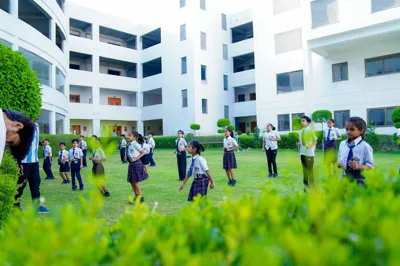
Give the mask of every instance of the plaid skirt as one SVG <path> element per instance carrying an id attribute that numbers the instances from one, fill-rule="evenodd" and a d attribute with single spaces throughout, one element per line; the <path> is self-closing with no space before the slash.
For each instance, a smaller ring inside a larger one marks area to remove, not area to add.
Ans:
<path id="1" fill-rule="evenodd" d="M 128 171 L 127 182 L 132 183 L 136 183 L 141 182 L 147 179 L 148 178 L 148 174 L 145 171 L 143 164 L 142 164 L 141 160 L 138 160 L 133 163 L 130 163 L 129 166 Z"/>
<path id="2" fill-rule="evenodd" d="M 203 196 L 207 195 L 207 191 L 209 182 L 209 179 L 207 175 L 203 174 L 199 174 L 195 176 L 189 192 L 188 201 L 193 201 L 193 198 L 199 194 L 202 196 Z"/>
<path id="3" fill-rule="evenodd" d="M 226 151 L 224 152 L 223 161 L 223 169 L 227 170 L 232 169 L 236 169 L 237 167 L 237 165 L 234 151 Z"/>
<path id="4" fill-rule="evenodd" d="M 102 164 L 103 163 L 93 163 L 92 173 L 94 177 L 104 177 L 105 172 L 104 167 Z"/>

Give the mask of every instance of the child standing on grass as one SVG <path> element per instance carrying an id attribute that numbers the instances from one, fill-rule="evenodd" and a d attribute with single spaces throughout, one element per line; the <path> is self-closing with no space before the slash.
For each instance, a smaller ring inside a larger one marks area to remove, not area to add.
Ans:
<path id="1" fill-rule="evenodd" d="M 95 178 L 96 185 L 99 190 L 103 195 L 105 197 L 109 197 L 110 195 L 109 191 L 108 190 L 104 185 L 105 175 L 104 167 L 102 163 L 106 160 L 106 157 L 104 152 L 101 148 L 101 147 L 100 143 L 96 135 L 96 137 L 93 137 L 94 151 L 89 159 L 93 161 L 93 166 L 92 170 L 93 178 Z"/>
<path id="2" fill-rule="evenodd" d="M 182 185 L 180 186 L 179 191 L 183 190 L 189 178 L 193 175 L 194 177 L 188 197 L 188 201 L 193 201 L 193 198 L 199 194 L 203 196 L 207 195 L 208 184 L 210 183 L 210 189 L 214 189 L 214 182 L 212 178 L 211 174 L 208 168 L 206 160 L 201 156 L 201 152 L 204 152 L 204 147 L 197 141 L 191 141 L 188 146 L 188 151 L 192 156 L 192 158 L 188 169 L 188 173 L 186 175 Z"/>
<path id="3" fill-rule="evenodd" d="M 303 182 L 305 186 L 304 191 L 310 187 L 314 187 L 314 174 L 313 169 L 315 153 L 315 149 L 317 141 L 317 138 L 314 131 L 311 129 L 310 124 L 312 120 L 307 116 L 302 116 L 301 119 L 301 125 L 303 128 L 299 133 L 299 141 L 296 145 L 300 147 L 300 154 L 303 171 Z"/>
<path id="4" fill-rule="evenodd" d="M 69 150 L 71 151 L 69 152 L 70 160 L 71 172 L 72 180 L 72 190 L 77 190 L 76 182 L 75 181 L 75 177 L 78 179 L 80 191 L 84 189 L 84 187 L 80 171 L 83 167 L 83 154 L 82 149 L 78 148 L 79 144 L 79 140 L 78 139 L 74 139 L 73 138 L 72 143 L 73 148 Z"/>
<path id="5" fill-rule="evenodd" d="M 156 144 L 153 138 L 154 134 L 153 133 L 149 133 L 148 140 L 148 144 L 150 148 L 150 152 L 149 157 L 150 166 L 152 167 L 156 166 L 156 164 L 153 158 L 155 146 Z"/>
<path id="6" fill-rule="evenodd" d="M 43 170 L 45 171 L 46 175 L 46 180 L 53 180 L 54 178 L 51 167 L 52 163 L 52 150 L 50 146 L 50 141 L 49 139 L 45 139 L 41 144 L 43 147 L 43 155 L 44 159 L 43 166 Z"/>
<path id="7" fill-rule="evenodd" d="M 150 147 L 146 142 L 146 138 L 143 136 L 139 135 L 138 143 L 140 144 L 142 149 L 143 149 L 144 153 L 143 157 L 141 157 L 141 160 L 147 174 L 148 174 L 148 168 L 150 164 L 150 159 L 149 161 L 150 153 Z"/>
<path id="8" fill-rule="evenodd" d="M 123 163 L 127 163 L 126 156 L 126 151 L 127 143 L 125 139 L 125 134 L 123 134 L 122 133 L 120 142 L 119 146 L 121 162 Z"/>
<path id="9" fill-rule="evenodd" d="M 264 134 L 263 139 L 263 146 L 262 150 L 266 152 L 267 159 L 268 165 L 268 171 L 269 173 L 268 177 L 274 177 L 274 178 L 278 176 L 276 160 L 278 148 L 278 141 L 280 141 L 280 137 L 278 133 L 275 131 L 276 129 L 273 125 L 269 123 L 266 128 L 267 128 L 267 132 Z M 273 169 L 273 174 L 272 172 Z"/>
<path id="10" fill-rule="evenodd" d="M 329 119 L 327 123 L 328 127 L 329 128 L 324 131 L 324 156 L 325 166 L 327 169 L 328 176 L 336 175 L 337 152 L 337 141 L 342 139 L 341 135 L 339 131 L 335 126 L 335 120 L 333 119 Z"/>
<path id="11" fill-rule="evenodd" d="M 232 169 L 236 169 L 237 168 L 237 164 L 234 152 L 234 150 L 238 148 L 238 144 L 234 138 L 231 136 L 233 136 L 233 132 L 231 129 L 227 128 L 225 130 L 225 137 L 223 141 L 223 146 L 224 144 L 223 151 L 224 149 L 223 164 L 223 168 L 225 171 L 228 178 L 228 185 L 231 186 L 235 186 L 236 182 L 233 171 Z"/>
<path id="12" fill-rule="evenodd" d="M 83 167 L 87 167 L 87 162 L 86 158 L 87 154 L 87 144 L 85 140 L 84 141 L 84 137 L 85 136 L 81 135 L 80 136 L 79 148 L 82 150 L 83 154 Z"/>
<path id="13" fill-rule="evenodd" d="M 58 153 L 58 163 L 60 167 L 59 170 L 60 175 L 63 181 L 62 180 L 62 184 L 65 184 L 70 183 L 69 174 L 70 170 L 69 161 L 69 153 L 66 149 L 66 144 L 63 142 L 62 142 L 58 145 L 60 146 L 60 150 Z"/>
<path id="14" fill-rule="evenodd" d="M 373 149 L 364 139 L 367 126 L 365 121 L 359 117 L 350 117 L 346 123 L 346 133 L 348 137 L 348 140 L 342 141 L 339 147 L 339 154 L 338 158 L 339 160 L 338 167 L 344 169 L 343 173 L 343 177 L 348 177 L 352 181 L 356 181 L 360 185 L 365 186 L 364 179 L 366 178 L 362 175 L 362 171 L 372 169 L 374 168 Z"/>
<path id="15" fill-rule="evenodd" d="M 184 133 L 181 129 L 178 132 L 178 138 L 176 141 L 176 149 L 173 154 L 176 154 L 178 170 L 179 177 L 178 181 L 183 181 L 185 177 L 185 175 L 187 164 L 186 151 L 187 147 L 187 143 L 185 139 L 184 138 Z"/>
<path id="16" fill-rule="evenodd" d="M 145 151 L 143 149 L 137 141 L 143 137 L 136 131 L 130 131 L 128 135 L 128 139 L 130 142 L 128 148 L 128 158 L 129 164 L 127 180 L 130 184 L 135 194 L 135 202 L 138 196 L 140 198 L 140 202 L 144 202 L 144 197 L 142 197 L 139 182 L 146 180 L 148 176 L 142 163 L 141 158 L 145 155 Z"/>

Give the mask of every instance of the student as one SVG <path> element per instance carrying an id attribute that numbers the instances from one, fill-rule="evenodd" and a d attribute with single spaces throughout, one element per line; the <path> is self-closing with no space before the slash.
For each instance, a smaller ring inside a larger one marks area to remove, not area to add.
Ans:
<path id="1" fill-rule="evenodd" d="M 93 162 L 93 166 L 92 170 L 93 178 L 95 178 L 96 184 L 97 187 L 104 197 L 110 197 L 110 193 L 104 184 L 105 174 L 104 167 L 102 163 L 106 160 L 105 152 L 101 149 L 101 145 L 97 138 L 95 135 L 92 137 L 94 141 L 93 146 L 94 151 L 89 159 Z"/>
<path id="2" fill-rule="evenodd" d="M 153 138 L 153 133 L 149 133 L 148 140 L 148 144 L 150 148 L 149 158 L 150 166 L 151 167 L 157 166 L 156 165 L 156 164 L 153 158 L 155 146 L 156 146 L 155 142 Z"/>
<path id="3" fill-rule="evenodd" d="M 46 175 L 46 180 L 53 180 L 54 178 L 51 167 L 52 165 L 52 150 L 49 144 L 50 144 L 50 140 L 45 138 L 41 144 L 43 147 L 43 155 L 44 159 L 43 166 L 43 170 L 45 171 Z"/>
<path id="4" fill-rule="evenodd" d="M 268 166 L 269 177 L 276 177 L 278 176 L 276 160 L 278 148 L 278 141 L 280 141 L 280 137 L 278 133 L 275 131 L 276 129 L 273 125 L 269 123 L 266 128 L 267 130 L 263 137 L 263 146 L 262 150 L 264 151 L 265 150 L 267 158 Z M 272 174 L 272 170 L 273 168 L 273 172 Z"/>
<path id="5" fill-rule="evenodd" d="M 69 151 L 70 162 L 72 181 L 72 190 L 77 190 L 76 182 L 75 181 L 75 176 L 78 180 L 79 184 L 79 189 L 82 190 L 84 189 L 84 186 L 80 172 L 83 167 L 83 154 L 82 150 L 78 147 L 79 145 L 79 140 L 77 139 L 73 139 L 71 143 L 72 143 L 73 148 Z"/>
<path id="6" fill-rule="evenodd" d="M 81 135 L 80 136 L 79 148 L 82 150 L 83 154 L 83 166 L 84 168 L 87 167 L 87 162 L 86 158 L 87 154 L 87 144 L 85 140 L 84 141 L 84 137 L 85 136 Z"/>
<path id="7" fill-rule="evenodd" d="M 30 149 L 33 137 L 35 133 L 35 126 L 33 122 L 25 115 L 17 111 L 10 110 L 6 109 L 1 109 L 0 118 L 0 167 L 2 160 L 4 151 L 6 146 L 9 148 L 11 153 L 15 159 L 19 162 L 24 159 Z"/>
<path id="8" fill-rule="evenodd" d="M 197 141 L 191 141 L 188 147 L 188 151 L 192 156 L 192 158 L 188 169 L 188 173 L 186 174 L 182 185 L 180 186 L 179 191 L 183 190 L 188 180 L 192 175 L 194 176 L 193 180 L 188 197 L 188 201 L 193 201 L 193 198 L 199 194 L 203 196 L 207 195 L 208 184 L 210 183 L 210 189 L 214 189 L 214 182 L 208 167 L 205 159 L 201 156 L 201 152 L 204 152 L 204 147 Z"/>
<path id="9" fill-rule="evenodd" d="M 327 123 L 328 127 L 329 128 L 324 131 L 324 157 L 325 165 L 327 169 L 328 176 L 336 175 L 337 153 L 337 141 L 342 139 L 341 135 L 339 131 L 335 126 L 335 120 L 333 119 L 329 119 Z"/>
<path id="10" fill-rule="evenodd" d="M 66 144 L 63 142 L 62 142 L 58 145 L 60 146 L 60 150 L 58 153 L 58 163 L 60 167 L 59 168 L 59 173 L 63 181 L 62 184 L 65 184 L 70 183 L 69 176 L 70 169 L 69 162 L 69 153 L 66 149 Z"/>
<path id="11" fill-rule="evenodd" d="M 150 153 L 150 146 L 146 143 L 146 139 L 145 137 L 140 135 L 138 139 L 138 143 L 140 144 L 142 149 L 143 149 L 144 153 L 143 157 L 141 157 L 141 160 L 147 174 L 148 174 L 148 168 L 150 164 L 150 159 L 149 161 Z"/>
<path id="12" fill-rule="evenodd" d="M 181 129 L 178 132 L 178 138 L 176 141 L 176 149 L 173 154 L 176 154 L 179 177 L 178 181 L 182 181 L 184 180 L 186 175 L 187 159 L 186 155 L 187 143 L 185 139 L 184 138 L 184 133 Z"/>
<path id="13" fill-rule="evenodd" d="M 362 174 L 363 171 L 375 168 L 374 167 L 373 149 L 364 139 L 367 126 L 365 121 L 359 117 L 350 117 L 347 121 L 345 126 L 346 128 L 346 133 L 348 137 L 348 140 L 342 141 L 339 147 L 339 154 L 338 158 L 339 160 L 338 167 L 344 169 L 343 174 L 344 177 L 348 177 L 350 180 L 358 182 L 357 184 L 365 186 L 364 180 L 365 178 Z"/>
<path id="14" fill-rule="evenodd" d="M 299 141 L 296 145 L 300 147 L 300 152 L 301 160 L 303 171 L 303 182 L 305 186 L 304 191 L 308 188 L 314 186 L 314 174 L 313 169 L 315 153 L 315 150 L 317 138 L 314 131 L 311 129 L 310 124 L 312 120 L 307 116 L 301 116 L 301 125 L 303 128 L 299 133 Z"/>
<path id="15" fill-rule="evenodd" d="M 144 198 L 141 193 L 139 182 L 146 180 L 148 176 L 142 163 L 140 159 L 144 156 L 145 152 L 137 141 L 143 137 L 136 131 L 130 131 L 128 135 L 128 139 L 130 142 L 128 148 L 128 156 L 129 166 L 128 171 L 127 180 L 130 184 L 135 194 L 135 202 L 138 197 L 140 198 L 140 202 L 144 202 Z"/>
<path id="16" fill-rule="evenodd" d="M 123 134 L 122 133 L 120 142 L 119 146 L 120 154 L 120 158 L 122 163 L 127 163 L 126 156 L 126 151 L 127 143 L 125 139 L 125 135 Z"/>
<path id="17" fill-rule="evenodd" d="M 32 200 L 38 208 L 38 213 L 49 213 L 50 211 L 45 207 L 40 205 L 40 186 L 41 180 L 40 176 L 39 163 L 38 153 L 39 149 L 39 127 L 36 122 L 34 125 L 34 135 L 27 154 L 25 158 L 21 161 L 22 174 L 19 176 L 17 184 L 17 193 L 15 197 L 15 202 L 14 206 L 19 209 L 21 209 L 20 205 L 22 198 L 23 192 L 25 188 L 27 183 L 29 183 L 29 186 Z"/>
<path id="18" fill-rule="evenodd" d="M 234 138 L 231 136 L 233 136 L 233 132 L 231 129 L 227 128 L 225 130 L 225 137 L 223 141 L 223 148 L 224 152 L 223 161 L 223 168 L 225 171 L 228 178 L 228 185 L 232 186 L 236 186 L 236 181 L 232 169 L 236 169 L 237 168 L 237 164 L 234 152 L 234 150 L 238 148 L 238 144 Z"/>

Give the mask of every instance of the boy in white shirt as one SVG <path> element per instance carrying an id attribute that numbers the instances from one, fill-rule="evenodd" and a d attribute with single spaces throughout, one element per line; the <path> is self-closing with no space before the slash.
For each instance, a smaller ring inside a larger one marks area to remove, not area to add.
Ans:
<path id="1" fill-rule="evenodd" d="M 49 139 L 45 139 L 41 144 L 43 147 L 43 155 L 44 159 L 43 166 L 43 170 L 45 171 L 46 175 L 46 180 L 53 180 L 54 178 L 51 167 L 52 165 L 52 150 L 50 146 L 50 141 Z"/>

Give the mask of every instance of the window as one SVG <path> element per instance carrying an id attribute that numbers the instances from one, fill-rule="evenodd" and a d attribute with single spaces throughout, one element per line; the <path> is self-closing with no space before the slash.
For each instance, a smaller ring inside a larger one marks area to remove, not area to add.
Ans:
<path id="1" fill-rule="evenodd" d="M 290 131 L 290 127 L 289 114 L 286 114 L 282 115 L 278 115 L 278 131 Z"/>
<path id="2" fill-rule="evenodd" d="M 185 7 L 186 3 L 185 0 L 180 0 L 180 8 L 181 8 Z"/>
<path id="3" fill-rule="evenodd" d="M 208 112 L 207 99 L 202 99 L 202 112 L 203 114 L 207 114 Z"/>
<path id="4" fill-rule="evenodd" d="M 225 105 L 224 108 L 224 118 L 229 118 L 229 106 Z"/>
<path id="5" fill-rule="evenodd" d="M 56 113 L 56 134 L 64 134 L 64 124 L 65 116 L 58 113 Z"/>
<path id="6" fill-rule="evenodd" d="M 223 44 L 223 58 L 224 60 L 228 60 L 228 46 L 225 44 Z"/>
<path id="7" fill-rule="evenodd" d="M 398 0 L 384 0 L 386 1 L 378 0 L 373 0 L 371 1 L 372 9 L 372 13 L 381 11 L 386 10 L 392 8 L 399 7 L 400 5 L 400 1 Z"/>
<path id="8" fill-rule="evenodd" d="M 108 69 L 108 74 L 111 75 L 120 76 L 121 75 L 121 71 L 112 70 Z"/>
<path id="9" fill-rule="evenodd" d="M 339 22 L 339 5 L 338 0 L 320 0 L 316 1 L 312 1 L 311 3 L 312 25 L 312 29 L 327 25 Z"/>
<path id="10" fill-rule="evenodd" d="M 275 34 L 275 53 L 278 54 L 284 53 L 297 50 L 302 48 L 302 36 L 301 29 L 295 29 L 297 30 L 293 30 L 277 34 Z"/>
<path id="11" fill-rule="evenodd" d="M 42 134 L 50 134 L 50 125 L 51 115 L 51 111 L 46 110 L 42 109 L 41 112 L 39 119 L 38 118 L 37 123 L 39 126 L 39 132 Z"/>
<path id="12" fill-rule="evenodd" d="M 300 117 L 301 117 L 305 115 L 304 113 L 295 113 L 291 115 L 292 117 L 292 122 L 295 118 Z"/>
<path id="13" fill-rule="evenodd" d="M 250 101 L 255 101 L 256 99 L 256 93 L 250 93 Z"/>
<path id="14" fill-rule="evenodd" d="M 390 55 L 379 57 L 368 59 L 365 60 L 366 76 L 367 77 L 395 73 L 400 73 L 400 54 L 393 54 L 395 55 Z"/>
<path id="15" fill-rule="evenodd" d="M 201 81 L 207 81 L 207 72 L 206 74 L 207 70 L 207 67 L 205 65 L 201 65 Z"/>
<path id="16" fill-rule="evenodd" d="M 273 0 L 273 7 L 274 13 L 275 15 L 295 8 L 299 6 L 299 0 Z"/>
<path id="17" fill-rule="evenodd" d="M 182 41 L 186 40 L 186 24 L 184 24 L 180 26 L 180 41 Z"/>
<path id="18" fill-rule="evenodd" d="M 36 73 L 37 78 L 40 80 L 41 84 L 51 87 L 51 82 L 52 78 L 51 71 L 52 66 L 50 63 L 39 56 L 19 46 L 19 50 L 28 61 L 31 68 L 31 69 L 35 71 Z"/>
<path id="19" fill-rule="evenodd" d="M 224 89 L 226 91 L 228 91 L 228 75 L 223 75 L 223 79 Z"/>
<path id="20" fill-rule="evenodd" d="M 202 32 L 201 33 L 201 48 L 202 50 L 206 50 L 207 48 L 206 33 Z"/>
<path id="21" fill-rule="evenodd" d="M 63 73 L 60 71 L 58 67 L 56 67 L 56 90 L 64 94 L 65 81 L 65 77 Z"/>
<path id="22" fill-rule="evenodd" d="M 205 11 L 206 9 L 206 0 L 200 0 L 200 8 Z"/>
<path id="23" fill-rule="evenodd" d="M 388 107 L 386 108 L 369 109 L 367 110 L 368 124 L 369 124 L 373 126 L 392 126 L 393 124 L 392 120 L 391 119 L 392 113 L 395 108 L 396 107 Z"/>
<path id="24" fill-rule="evenodd" d="M 70 94 L 70 102 L 73 103 L 80 103 L 80 95 L 76 94 Z"/>
<path id="25" fill-rule="evenodd" d="M 80 65 L 76 64 L 71 64 L 71 62 L 69 68 L 72 69 L 76 70 L 80 70 Z"/>
<path id="26" fill-rule="evenodd" d="M 187 89 L 183 89 L 185 90 L 182 90 L 181 94 L 182 98 L 182 108 L 184 108 L 188 106 L 187 91 Z"/>
<path id="27" fill-rule="evenodd" d="M 303 74 L 303 70 L 299 71 L 285 73 L 277 74 L 277 93 L 284 93 L 297 91 L 302 90 L 304 90 Z"/>
<path id="28" fill-rule="evenodd" d="M 5 45 L 6 46 L 11 48 L 12 46 L 13 45 L 9 42 L 5 40 L 1 39 L 0 38 L 0 43 Z"/>
<path id="29" fill-rule="evenodd" d="M 344 110 L 342 111 L 334 111 L 334 115 L 335 123 L 337 128 L 344 128 L 347 120 L 350 118 L 350 110 Z"/>
<path id="30" fill-rule="evenodd" d="M 181 74 L 186 74 L 187 72 L 187 59 L 186 57 L 182 57 L 181 60 Z"/>
<path id="31" fill-rule="evenodd" d="M 244 102 L 245 100 L 245 94 L 239 94 L 238 97 L 238 102 Z"/>
<path id="32" fill-rule="evenodd" d="M 225 14 L 221 14 L 222 24 L 222 29 L 226 31 L 227 31 L 227 18 Z"/>
<path id="33" fill-rule="evenodd" d="M 335 64 L 332 65 L 332 74 L 333 82 L 348 80 L 348 64 L 346 61 L 345 63 L 341 63 Z"/>

